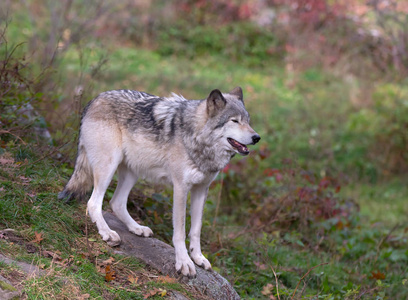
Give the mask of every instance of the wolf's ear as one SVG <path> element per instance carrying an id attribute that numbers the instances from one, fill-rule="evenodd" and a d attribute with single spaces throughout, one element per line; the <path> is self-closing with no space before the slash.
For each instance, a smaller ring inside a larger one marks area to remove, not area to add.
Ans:
<path id="1" fill-rule="evenodd" d="M 226 106 L 226 101 L 221 92 L 218 89 L 214 89 L 210 94 L 207 99 L 207 112 L 210 117 L 214 116 Z"/>
<path id="2" fill-rule="evenodd" d="M 228 93 L 231 95 L 236 96 L 239 100 L 243 102 L 243 92 L 241 88 L 242 87 L 237 86 L 239 87 L 234 88 L 233 90 Z"/>

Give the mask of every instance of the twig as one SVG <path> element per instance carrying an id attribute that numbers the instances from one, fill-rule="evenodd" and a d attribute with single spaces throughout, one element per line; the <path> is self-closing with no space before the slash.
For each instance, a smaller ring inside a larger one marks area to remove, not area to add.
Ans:
<path id="1" fill-rule="evenodd" d="M 25 145 L 27 145 L 18 135 L 14 134 L 7 130 L 0 130 L 0 134 L 9 134 L 14 136 L 18 139 Z"/>
<path id="2" fill-rule="evenodd" d="M 53 154 L 59 150 L 63 147 L 72 142 L 70 141 L 69 141 L 64 144 L 56 148 L 55 148 L 51 151 L 42 156 L 42 157 L 31 163 L 30 164 L 30 165 L 34 165 L 40 161 Z M 26 164 L 29 162 L 24 163 Z"/>
<path id="3" fill-rule="evenodd" d="M 125 257 L 112 264 L 113 265 L 115 265 L 123 261 L 124 260 L 131 258 L 129 257 Z"/>
<path id="4" fill-rule="evenodd" d="M 280 300 L 279 288 L 279 284 L 278 280 L 277 275 L 271 263 L 263 256 L 261 257 L 265 264 L 269 265 L 274 275 L 276 285 L 277 295 L 278 299 Z M 267 246 L 265 245 L 264 244 L 262 248 L 266 255 L 268 255 Z"/>
<path id="5" fill-rule="evenodd" d="M 272 266 L 271 264 L 270 267 L 271 268 L 274 275 L 276 284 L 277 296 L 279 300 L 280 300 L 280 298 L 278 286 L 278 279 L 275 271 L 273 267 Z"/>
<path id="6" fill-rule="evenodd" d="M 378 258 L 378 256 L 380 249 L 381 246 L 384 242 L 385 241 L 389 238 L 392 233 L 393 232 L 401 225 L 397 224 L 392 228 L 391 228 L 386 236 L 384 236 L 378 244 L 376 248 L 376 256 L 374 261 L 376 262 Z"/>
<path id="7" fill-rule="evenodd" d="M 296 292 L 298 288 L 301 281 L 314 269 L 318 267 L 323 265 L 327 265 L 328 263 L 327 261 L 326 263 L 322 263 L 315 266 L 309 269 L 302 277 L 299 281 L 292 295 L 291 300 L 293 300 Z"/>

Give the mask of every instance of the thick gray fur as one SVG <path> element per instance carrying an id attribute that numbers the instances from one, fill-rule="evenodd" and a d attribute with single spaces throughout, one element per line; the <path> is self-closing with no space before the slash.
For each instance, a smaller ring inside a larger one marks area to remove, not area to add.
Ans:
<path id="1" fill-rule="evenodd" d="M 103 238 L 111 245 L 120 244 L 120 237 L 108 227 L 101 213 L 103 196 L 116 170 L 118 171 L 118 186 L 110 203 L 114 212 L 127 226 L 130 231 L 138 235 L 149 236 L 153 233 L 148 227 L 140 225 L 131 218 L 126 209 L 127 196 L 138 178 L 172 184 L 174 188 L 173 221 L 174 231 L 173 241 L 176 253 L 176 269 L 188 276 L 194 276 L 196 271 L 185 247 L 185 210 L 188 192 L 191 191 L 191 207 L 190 256 L 195 263 L 208 269 L 212 266 L 201 253 L 200 240 L 202 213 L 209 186 L 220 170 L 224 168 L 235 154 L 247 155 L 249 151 L 246 145 L 255 144 L 261 138 L 249 125 L 249 115 L 244 106 L 242 89 L 238 87 L 226 94 L 214 89 L 205 100 L 188 100 L 175 94 L 170 97 L 159 97 L 147 93 L 129 90 L 115 90 L 102 93 L 87 104 L 83 113 L 80 131 L 77 156 L 74 173 L 63 191 L 59 195 L 60 199 L 83 198 L 93 184 L 94 189 L 88 204 L 88 212 Z"/>

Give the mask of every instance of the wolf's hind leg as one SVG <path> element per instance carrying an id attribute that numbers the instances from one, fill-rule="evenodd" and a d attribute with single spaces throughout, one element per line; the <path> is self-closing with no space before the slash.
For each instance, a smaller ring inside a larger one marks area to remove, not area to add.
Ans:
<path id="1" fill-rule="evenodd" d="M 148 237 L 153 235 L 152 230 L 148 227 L 139 225 L 129 214 L 127 208 L 127 204 L 128 196 L 132 188 L 137 180 L 137 176 L 123 164 L 121 164 L 118 169 L 118 184 L 111 201 L 110 200 L 110 205 L 112 209 L 115 214 L 127 227 L 129 231 L 137 235 L 142 236 Z"/>
<path id="2" fill-rule="evenodd" d="M 98 164 L 93 167 L 94 181 L 94 188 L 90 199 L 87 204 L 88 212 L 92 222 L 96 223 L 99 233 L 106 242 L 111 246 L 115 246 L 120 244 L 121 240 L 118 234 L 114 231 L 110 229 L 102 215 L 102 206 L 104 195 L 117 168 L 117 163 L 112 162 L 105 164 L 98 162 Z"/>

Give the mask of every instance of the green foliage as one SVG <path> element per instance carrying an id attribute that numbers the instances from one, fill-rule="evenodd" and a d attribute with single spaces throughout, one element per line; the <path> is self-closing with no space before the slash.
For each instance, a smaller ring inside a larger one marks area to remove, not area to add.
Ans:
<path id="1" fill-rule="evenodd" d="M 398 172 L 402 173 L 408 170 L 408 155 L 406 150 L 408 149 L 408 90 L 404 85 L 390 84 L 385 84 L 377 87 L 373 94 L 374 106 L 372 110 L 373 115 L 372 118 L 374 127 L 373 132 L 375 144 L 371 147 L 376 155 L 384 154 L 381 161 L 382 167 L 391 172 Z"/>
<path id="2" fill-rule="evenodd" d="M 393 262 L 380 254 L 377 260 L 371 256 L 364 253 L 376 253 L 376 248 L 387 233 L 378 234 L 377 229 L 373 232 L 369 229 L 359 229 L 350 235 L 357 234 L 355 239 L 363 239 L 362 246 L 357 242 L 349 248 L 351 253 L 340 254 L 337 249 L 329 249 L 304 246 L 299 245 L 294 238 L 290 243 L 287 239 L 265 234 L 263 235 L 252 233 L 224 241 L 224 247 L 209 257 L 216 269 L 221 271 L 223 275 L 234 279 L 235 285 L 240 292 L 240 296 L 246 299 L 253 299 L 279 295 L 285 299 L 291 299 L 291 295 L 296 295 L 295 299 L 314 299 L 319 295 L 319 299 L 363 299 L 388 299 L 406 298 L 407 293 L 402 284 L 406 270 L 405 260 L 407 259 L 406 252 L 400 262 Z M 272 284 L 272 291 L 265 295 L 265 288 L 268 284 Z M 384 254 L 390 249 L 386 246 L 381 247 Z M 365 249 L 360 252 L 351 250 L 355 247 Z M 402 248 L 393 248 L 392 252 L 398 253 Z M 369 235 L 374 239 L 366 239 Z M 300 288 L 296 288 L 300 281 Z M 348 241 L 344 237 L 342 241 Z M 331 235 L 325 237 L 330 239 Z M 358 235 L 362 234 L 365 238 Z"/>
<path id="3" fill-rule="evenodd" d="M 292 295 L 296 295 L 296 299 L 308 299 L 319 294 L 319 299 L 371 299 L 404 298 L 408 295 L 401 284 L 406 277 L 408 254 L 406 248 L 408 244 L 408 236 L 402 231 L 386 230 L 380 224 L 368 226 L 360 216 L 358 204 L 342 195 L 341 190 L 346 181 L 342 176 L 325 176 L 301 169 L 295 162 L 285 159 L 281 168 L 270 169 L 265 164 L 270 153 L 262 149 L 247 158 L 232 164 L 223 171 L 223 185 L 221 205 L 224 216 L 216 218 L 217 230 L 225 237 L 220 244 L 212 241 L 210 261 L 215 262 L 215 269 L 233 280 L 244 299 L 255 299 L 256 295 L 273 296 L 277 298 L 278 294 L 285 299 L 291 299 Z M 245 225 L 246 230 L 238 232 L 228 225 L 232 223 Z M 211 206 L 207 217 L 213 217 Z M 218 189 L 221 183 L 219 179 Z"/>
<path id="4" fill-rule="evenodd" d="M 407 132 L 408 124 L 408 91 L 402 84 L 385 84 L 383 85 L 378 85 L 373 93 L 373 104 L 368 107 L 356 111 L 351 114 L 343 132 L 341 136 L 345 141 L 349 141 L 349 145 L 340 146 L 338 152 L 341 156 L 343 160 L 358 159 L 364 157 L 367 162 L 363 164 L 356 164 L 362 174 L 367 173 L 372 179 L 380 177 L 380 174 L 385 175 L 402 173 L 406 171 L 408 167 L 408 158 L 406 151 L 408 144 L 408 136 Z"/>
<path id="5" fill-rule="evenodd" d="M 180 21 L 179 23 L 169 25 L 165 24 L 161 29 L 157 39 L 158 46 L 156 50 L 159 54 L 164 56 L 173 55 L 182 55 L 189 58 L 195 58 L 201 56 L 221 55 L 225 59 L 250 66 L 266 66 L 275 60 L 283 57 L 283 53 L 276 50 L 281 49 L 282 43 L 272 32 L 249 22 L 237 23 L 231 23 L 224 25 L 219 25 L 217 29 L 210 25 L 199 25 L 191 27 L 187 24 Z"/>
<path id="6" fill-rule="evenodd" d="M 29 129 L 35 126 L 42 128 L 46 128 L 45 120 L 33 110 L 32 104 L 37 104 L 42 98 L 42 94 L 33 92 L 33 87 L 36 82 L 32 78 L 31 71 L 27 65 L 23 56 L 19 56 L 20 45 L 10 47 L 7 42 L 4 31 L 0 31 L 0 81 L 2 85 L 0 92 L 0 133 L 5 134 L 0 141 L 3 145 L 16 139 L 16 133 L 27 136 L 32 130 Z"/>

